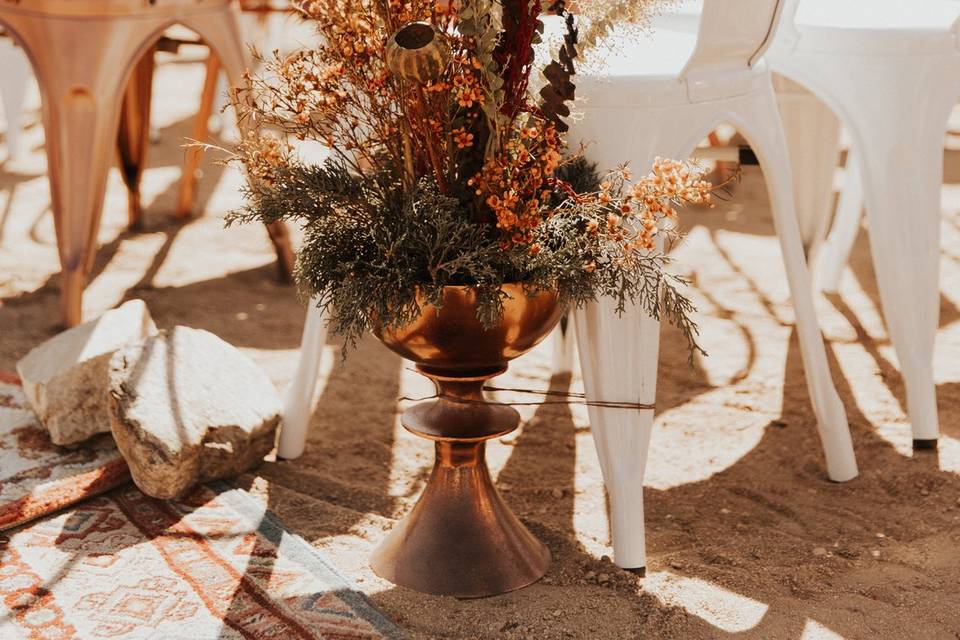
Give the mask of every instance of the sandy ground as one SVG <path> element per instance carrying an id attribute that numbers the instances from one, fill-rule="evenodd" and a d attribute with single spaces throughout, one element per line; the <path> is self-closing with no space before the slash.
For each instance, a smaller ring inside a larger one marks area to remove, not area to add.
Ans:
<path id="1" fill-rule="evenodd" d="M 960 638 L 960 298 L 960 154 L 948 151 L 943 200 L 942 312 L 935 369 L 943 435 L 939 452 L 912 452 L 902 384 L 881 316 L 865 232 L 859 239 L 839 295 L 818 299 L 835 381 L 848 411 L 862 476 L 844 485 L 828 482 L 808 400 L 785 280 L 761 174 L 750 167 L 730 203 L 683 215 L 689 237 L 679 256 L 681 269 L 691 275 L 705 345 L 711 355 L 689 369 L 681 341 L 670 331 L 664 331 L 656 424 L 646 484 L 649 568 L 644 580 L 611 565 L 603 487 L 583 407 L 526 409 L 524 430 L 509 442 L 493 442 L 488 453 L 499 487 L 522 520 L 550 547 L 554 560 L 544 581 L 516 593 L 471 601 L 423 596 L 377 579 L 365 564 L 371 549 L 412 505 L 428 474 L 433 448 L 398 426 L 399 396 L 429 393 L 429 386 L 371 338 L 341 365 L 336 338 L 330 338 L 307 453 L 297 461 L 268 463 L 239 482 L 261 494 L 288 527 L 325 551 L 360 588 L 415 638 Z M 201 186 L 199 218 L 181 225 L 168 220 L 202 71 L 199 64 L 166 62 L 158 72 L 156 119 L 162 138 L 153 148 L 143 190 L 148 213 L 145 231 L 125 232 L 125 199 L 118 173 L 111 174 L 100 238 L 102 245 L 85 303 L 88 318 L 129 298 L 145 298 L 160 326 L 183 324 L 211 330 L 251 354 L 283 390 L 293 376 L 304 312 L 293 288 L 277 283 L 269 242 L 260 226 L 223 230 L 222 214 L 239 203 L 239 175 L 209 164 Z M 32 97 L 27 156 L 0 167 L 0 369 L 9 371 L 27 350 L 56 331 L 59 320 L 57 262 L 36 97 Z M 546 348 L 519 360 L 499 384 L 580 389 L 579 375 L 551 378 Z"/>

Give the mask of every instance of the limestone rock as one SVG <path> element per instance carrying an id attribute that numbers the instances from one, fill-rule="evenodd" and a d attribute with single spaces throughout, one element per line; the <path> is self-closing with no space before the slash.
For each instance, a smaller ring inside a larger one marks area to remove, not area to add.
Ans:
<path id="1" fill-rule="evenodd" d="M 26 397 L 40 421 L 49 430 L 52 441 L 59 445 L 71 445 L 79 443 L 96 434 L 110 431 L 110 421 L 107 388 L 107 371 L 110 358 L 117 349 L 157 333 L 156 327 L 143 300 L 133 300 L 107 312 L 100 317 L 65 331 L 37 346 L 18 362 L 17 369 Z"/>
<path id="2" fill-rule="evenodd" d="M 128 463 L 134 482 L 145 493 L 156 498 L 172 498 L 181 494 L 196 483 L 235 476 L 257 465 L 272 450 L 282 407 L 280 397 L 264 372 L 243 353 L 209 332 L 185 327 L 176 328 L 117 351 L 109 363 L 109 385 L 112 431 L 121 453 Z"/>

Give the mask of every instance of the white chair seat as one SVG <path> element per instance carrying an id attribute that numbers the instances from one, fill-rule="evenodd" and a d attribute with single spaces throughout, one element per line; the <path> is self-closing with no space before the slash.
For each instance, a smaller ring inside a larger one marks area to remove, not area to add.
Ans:
<path id="1" fill-rule="evenodd" d="M 867 51 L 882 47 L 898 46 L 899 41 L 914 50 L 918 43 L 926 51 L 956 46 L 956 41 L 950 31 L 957 14 L 957 2 L 953 0 L 803 0 L 794 19 L 796 28 L 804 37 L 804 47 L 832 50 L 848 50 L 866 47 Z M 655 18 L 652 23 L 658 31 L 669 30 L 696 34 L 704 0 L 686 0 L 663 15 Z M 843 31 L 843 40 L 837 41 L 838 31 Z"/>
<path id="2" fill-rule="evenodd" d="M 878 31 L 913 32 L 922 35 L 940 31 L 948 31 L 956 18 L 957 12 L 957 2 L 949 0 L 803 0 L 796 13 L 795 24 L 801 30 L 811 27 L 869 31 L 873 36 Z"/>
<path id="3" fill-rule="evenodd" d="M 703 86 L 692 81 L 692 77 L 682 81 L 677 75 L 641 76 L 624 74 L 619 75 L 607 74 L 576 77 L 577 97 L 583 108 L 630 109 L 640 107 L 665 107 L 690 103 L 692 93 L 705 90 Z M 769 82 L 769 78 L 765 75 L 770 70 L 761 62 L 740 74 L 730 77 L 728 83 L 720 84 L 711 83 L 707 89 L 716 93 L 712 98 L 729 97 L 745 94 Z"/>
<path id="4" fill-rule="evenodd" d="M 956 48 L 956 39 L 951 29 L 958 12 L 958 3 L 950 0 L 842 0 L 803 0 L 798 8 L 795 22 L 804 50 L 845 51 L 864 53 L 890 53 L 892 49 L 918 54 Z"/>

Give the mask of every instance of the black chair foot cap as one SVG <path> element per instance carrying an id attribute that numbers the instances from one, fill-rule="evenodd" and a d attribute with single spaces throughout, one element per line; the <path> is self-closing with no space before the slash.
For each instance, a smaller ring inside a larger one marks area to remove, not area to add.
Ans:
<path id="1" fill-rule="evenodd" d="M 938 439 L 913 439 L 913 450 L 936 450 L 938 447 Z"/>
<path id="2" fill-rule="evenodd" d="M 646 568 L 644 565 L 643 567 L 629 568 L 623 568 L 624 570 L 632 573 L 640 577 L 645 577 L 646 573 Z"/>

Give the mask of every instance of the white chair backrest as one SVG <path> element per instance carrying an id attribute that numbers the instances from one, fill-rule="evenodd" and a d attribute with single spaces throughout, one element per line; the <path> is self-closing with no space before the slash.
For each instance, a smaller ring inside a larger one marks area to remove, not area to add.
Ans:
<path id="1" fill-rule="evenodd" d="M 703 6 L 700 20 L 696 46 L 682 72 L 682 77 L 703 72 L 713 73 L 726 70 L 742 70 L 753 65 L 768 47 L 776 30 L 782 6 L 792 0 L 703 0 Z"/>
<path id="2" fill-rule="evenodd" d="M 799 37 L 795 21 L 797 12 L 800 4 L 800 0 L 782 0 L 781 16 L 777 34 L 778 41 L 787 42 L 796 41 Z"/>

